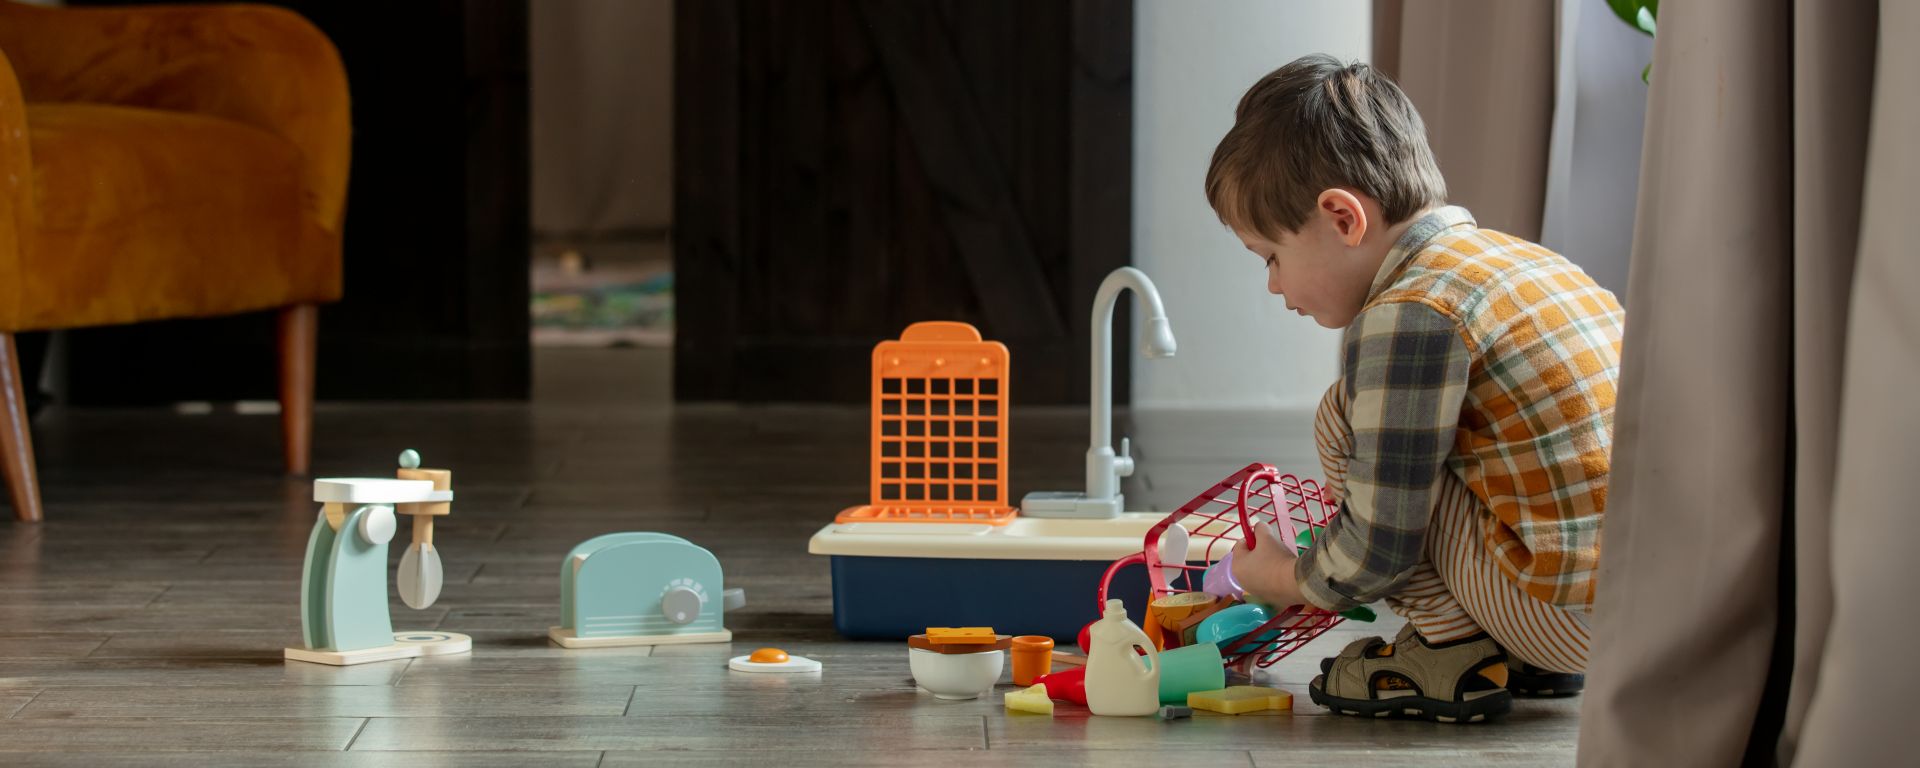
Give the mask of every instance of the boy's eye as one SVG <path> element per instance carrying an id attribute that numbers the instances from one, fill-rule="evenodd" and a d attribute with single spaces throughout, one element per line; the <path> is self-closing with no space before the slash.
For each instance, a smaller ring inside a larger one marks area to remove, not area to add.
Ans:
<path id="1" fill-rule="evenodd" d="M 1270 268 L 1274 265 L 1275 261 L 1275 256 L 1270 254 L 1264 257 L 1264 261 L 1267 267 Z"/>

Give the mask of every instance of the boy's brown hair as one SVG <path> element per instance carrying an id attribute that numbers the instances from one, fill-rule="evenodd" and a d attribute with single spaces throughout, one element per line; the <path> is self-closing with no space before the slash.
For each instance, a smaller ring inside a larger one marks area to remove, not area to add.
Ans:
<path id="1" fill-rule="evenodd" d="M 1274 239 L 1282 232 L 1294 233 L 1305 223 L 1321 191 L 1339 186 L 1372 196 L 1383 207 L 1389 225 L 1403 221 L 1425 208 L 1446 203 L 1445 185 L 1427 141 L 1424 124 L 1408 97 L 1390 80 L 1366 64 L 1344 65 L 1330 56 L 1317 54 L 1300 58 L 1261 78 L 1243 97 L 1236 110 L 1236 122 L 1216 148 L 1206 178 L 1207 198 L 1224 224 Z"/>

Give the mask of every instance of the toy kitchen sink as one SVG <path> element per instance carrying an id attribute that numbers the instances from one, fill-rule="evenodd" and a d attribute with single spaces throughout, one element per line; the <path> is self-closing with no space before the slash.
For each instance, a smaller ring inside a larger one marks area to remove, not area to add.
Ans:
<path id="1" fill-rule="evenodd" d="M 1148 529 L 1166 516 L 1161 513 L 1124 513 L 1108 519 L 1048 519 L 1017 517 L 1004 524 L 881 522 L 835 522 L 810 539 L 809 553 L 830 557 L 836 631 L 851 639 L 903 639 L 933 626 L 990 626 L 1003 633 L 1047 635 L 1070 646 L 1081 628 L 1101 615 L 1097 597 L 1103 575 L 1112 561 L 1140 551 Z M 1129 568 L 1116 575 L 1112 588 L 1118 596 L 1144 596 L 1149 588 L 1143 568 Z M 1136 598 L 1127 605 L 1137 623 L 1144 608 Z"/>
<path id="2" fill-rule="evenodd" d="M 1010 362 L 1007 349 L 962 322 L 923 322 L 910 325 L 898 340 L 881 342 L 873 351 L 870 503 L 846 510 L 810 540 L 809 552 L 830 557 L 837 631 L 853 639 L 902 639 L 934 626 L 990 626 L 1003 633 L 1043 635 L 1072 644 L 1083 626 L 1100 617 L 1099 588 L 1111 562 L 1140 551 L 1147 532 L 1164 514 L 1124 512 L 1119 480 L 1134 471 L 1125 447 L 1117 456 L 1111 444 L 1111 367 L 1108 357 L 1114 303 L 1129 288 L 1141 299 L 1147 333 L 1141 349 L 1150 357 L 1171 357 L 1176 346 L 1156 289 L 1143 272 L 1121 267 L 1102 281 L 1092 310 L 1091 429 L 1086 491 L 1030 494 L 1017 509 L 1006 488 Z M 1137 596 L 1128 608 L 1141 622 L 1148 582 L 1142 568 L 1116 573 L 1112 586 L 1118 596 Z"/>

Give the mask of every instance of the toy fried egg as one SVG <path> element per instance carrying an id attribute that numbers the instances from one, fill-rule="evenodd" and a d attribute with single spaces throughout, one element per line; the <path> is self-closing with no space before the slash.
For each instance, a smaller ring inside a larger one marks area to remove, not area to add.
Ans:
<path id="1" fill-rule="evenodd" d="M 761 648 L 749 655 L 735 657 L 729 660 L 728 666 L 732 671 L 762 673 L 804 673 L 821 671 L 822 665 L 818 661 L 798 656 L 792 656 L 778 648 Z"/>

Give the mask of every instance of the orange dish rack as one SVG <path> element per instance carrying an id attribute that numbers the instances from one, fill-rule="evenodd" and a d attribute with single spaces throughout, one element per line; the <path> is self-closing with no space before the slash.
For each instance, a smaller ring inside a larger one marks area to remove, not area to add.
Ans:
<path id="1" fill-rule="evenodd" d="M 1104 605 L 1115 574 L 1127 565 L 1140 564 L 1147 567 L 1149 590 L 1146 603 L 1174 594 L 1202 592 L 1205 566 L 1219 559 L 1242 540 L 1252 541 L 1255 525 L 1270 524 L 1277 528 L 1278 540 L 1289 547 L 1304 538 L 1311 539 L 1327 525 L 1340 506 L 1318 482 L 1281 473 L 1270 465 L 1255 463 L 1244 468 L 1192 499 L 1152 527 L 1145 536 L 1143 551 L 1116 560 L 1107 570 L 1098 593 L 1099 605 Z M 1343 621 L 1342 616 L 1311 606 L 1294 606 L 1278 612 L 1223 655 L 1227 666 L 1245 670 L 1269 666 Z M 1187 532 L 1186 558 L 1178 562 L 1162 562 L 1162 536 L 1177 523 Z M 1199 565 L 1193 564 L 1196 555 L 1202 555 Z"/>
<path id="2" fill-rule="evenodd" d="M 880 342 L 873 352 L 870 503 L 846 509 L 836 516 L 837 523 L 878 522 L 959 523 L 1006 525 L 1018 514 L 1008 497 L 1006 477 L 1008 434 L 1009 353 L 1003 344 L 984 340 L 974 326 L 958 322 L 934 321 L 911 324 L 897 340 Z"/>

